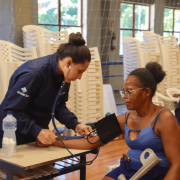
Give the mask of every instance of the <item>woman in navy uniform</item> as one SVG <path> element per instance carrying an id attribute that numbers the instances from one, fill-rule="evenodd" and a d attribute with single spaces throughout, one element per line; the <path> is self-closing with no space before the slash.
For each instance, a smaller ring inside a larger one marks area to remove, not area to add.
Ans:
<path id="1" fill-rule="evenodd" d="M 68 94 L 70 86 L 70 82 L 81 78 L 83 73 L 88 67 L 91 60 L 90 52 L 87 46 L 85 46 L 85 41 L 82 37 L 81 33 L 71 33 L 69 37 L 69 42 L 67 43 L 61 44 L 56 53 L 27 62 L 22 65 L 15 71 L 10 80 L 8 90 L 2 103 L 0 106 L 0 137 L 1 141 L 0 146 L 2 146 L 2 139 L 3 135 L 2 124 L 4 118 L 9 110 L 13 111 L 13 115 L 17 120 L 17 126 L 16 137 L 18 145 L 35 141 L 37 139 L 44 144 L 52 144 L 55 140 L 55 135 L 47 128 L 51 119 L 51 111 L 58 92 L 66 77 L 66 82 L 63 91 L 60 95 L 56 105 L 55 118 L 61 123 L 65 125 L 68 129 L 72 129 L 82 135 L 87 134 L 92 131 L 90 126 L 81 125 L 74 114 L 68 110 L 65 103 L 68 99 Z"/>

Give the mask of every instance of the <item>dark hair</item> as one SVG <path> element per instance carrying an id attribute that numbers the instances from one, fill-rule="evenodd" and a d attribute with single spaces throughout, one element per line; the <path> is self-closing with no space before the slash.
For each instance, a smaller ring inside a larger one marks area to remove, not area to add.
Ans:
<path id="1" fill-rule="evenodd" d="M 152 94 L 152 98 L 153 97 L 156 91 L 157 85 L 159 83 L 163 80 L 166 75 L 166 73 L 162 70 L 162 66 L 159 63 L 155 62 L 150 62 L 146 64 L 145 68 L 138 68 L 132 71 L 129 75 L 133 75 L 137 77 L 139 81 L 142 85 L 143 87 L 147 88 L 147 87 L 151 89 Z"/>
<path id="2" fill-rule="evenodd" d="M 57 51 L 57 55 L 60 60 L 62 60 L 67 57 L 71 57 L 73 62 L 73 63 L 77 64 L 80 63 L 84 63 L 86 60 L 90 62 L 91 60 L 91 55 L 89 49 L 85 44 L 86 43 L 82 36 L 83 35 L 79 32 L 75 33 L 71 33 L 69 36 L 69 41 L 68 43 L 64 43 L 60 45 Z"/>

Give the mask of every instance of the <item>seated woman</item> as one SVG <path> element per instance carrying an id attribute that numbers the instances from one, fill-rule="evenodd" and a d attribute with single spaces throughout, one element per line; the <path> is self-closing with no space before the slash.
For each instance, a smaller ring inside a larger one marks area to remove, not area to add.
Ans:
<path id="1" fill-rule="evenodd" d="M 110 180 L 117 179 L 120 174 L 124 174 L 126 177 L 126 179 L 130 179 L 137 171 L 142 165 L 140 161 L 140 156 L 143 151 L 147 148 L 151 148 L 155 153 L 162 161 L 158 163 L 155 167 L 142 177 L 140 180 L 148 180 L 152 179 L 161 180 L 180 180 L 180 130 L 177 121 L 173 115 L 170 110 L 164 107 L 155 105 L 152 102 L 152 98 L 156 92 L 157 84 L 161 82 L 165 76 L 165 72 L 161 69 L 163 68 L 156 62 L 152 62 L 147 64 L 145 68 L 139 68 L 131 72 L 127 78 L 124 84 L 124 90 L 120 92 L 122 96 L 125 100 L 126 105 L 129 112 L 128 112 L 117 117 L 122 131 L 124 133 L 126 142 L 130 149 L 127 153 L 130 159 L 130 166 L 122 157 L 121 159 L 120 166 L 106 175 L 102 180 Z M 92 149 L 98 147 L 98 143 L 93 145 L 89 144 L 85 138 L 84 139 L 70 140 L 64 140 L 64 142 L 68 148 L 87 149 Z M 53 145 L 63 147 L 62 143 L 58 139 Z M 91 137 L 91 141 L 94 142 L 98 140 L 98 136 L 94 137 Z M 44 145 L 38 142 L 37 143 L 38 146 L 42 146 Z"/>

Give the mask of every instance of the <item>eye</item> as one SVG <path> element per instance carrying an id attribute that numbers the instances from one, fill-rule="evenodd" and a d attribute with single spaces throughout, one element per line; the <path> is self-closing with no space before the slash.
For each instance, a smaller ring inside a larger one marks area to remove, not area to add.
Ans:
<path id="1" fill-rule="evenodd" d="M 126 91 L 130 96 L 131 92 L 131 91 L 128 90 Z"/>

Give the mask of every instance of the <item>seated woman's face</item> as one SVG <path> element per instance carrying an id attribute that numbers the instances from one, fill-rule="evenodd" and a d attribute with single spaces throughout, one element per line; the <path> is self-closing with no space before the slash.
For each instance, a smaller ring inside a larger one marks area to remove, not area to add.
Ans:
<path id="1" fill-rule="evenodd" d="M 141 84 L 137 78 L 136 76 L 131 75 L 129 76 L 128 76 L 124 83 L 124 91 L 125 93 L 124 97 L 125 103 L 127 107 L 128 110 L 137 110 L 141 105 L 142 107 L 143 102 L 146 100 L 145 91 L 144 91 L 145 89 Z"/>

